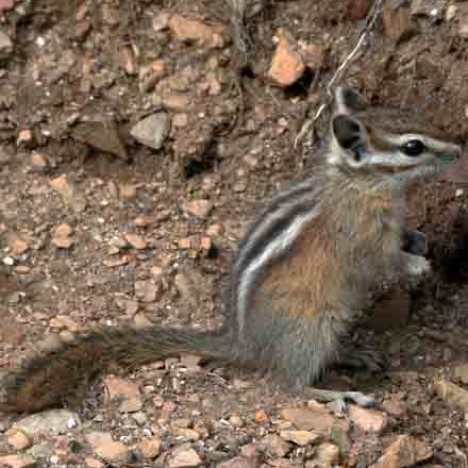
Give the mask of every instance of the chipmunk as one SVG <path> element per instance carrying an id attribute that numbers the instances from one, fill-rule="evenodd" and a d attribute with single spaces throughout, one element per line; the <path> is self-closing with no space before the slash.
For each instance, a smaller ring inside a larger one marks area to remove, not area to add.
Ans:
<path id="1" fill-rule="evenodd" d="M 387 278 L 398 278 L 405 274 L 419 275 L 430 270 L 430 264 L 424 256 L 426 249 L 425 235 L 404 227 L 405 189 L 413 181 L 439 172 L 446 163 L 460 157 L 461 147 L 425 134 L 426 127 L 417 128 L 404 112 L 370 108 L 362 110 L 357 107 L 357 93 L 347 88 L 337 88 L 335 95 L 335 110 L 331 118 L 328 146 L 322 170 L 275 197 L 256 219 L 241 242 L 231 268 L 229 287 L 225 300 L 226 320 L 218 332 L 205 332 L 156 326 L 136 329 L 129 327 L 109 327 L 83 335 L 25 364 L 11 374 L 1 408 L 5 411 L 32 412 L 59 405 L 65 396 L 86 382 L 116 365 L 128 368 L 182 353 L 198 354 L 204 358 L 264 372 L 292 392 L 303 392 L 320 378 L 324 370 L 335 362 L 372 367 L 368 359 L 353 352 L 344 342 L 344 334 L 359 311 L 366 305 L 370 290 Z M 363 405 L 369 404 L 369 399 L 358 392 L 338 393 L 334 396 L 348 397 Z"/>

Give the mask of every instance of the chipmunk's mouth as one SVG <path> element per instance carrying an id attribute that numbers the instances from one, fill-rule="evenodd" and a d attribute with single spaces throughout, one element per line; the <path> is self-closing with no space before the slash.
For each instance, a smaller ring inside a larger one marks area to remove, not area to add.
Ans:
<path id="1" fill-rule="evenodd" d="M 439 161 L 444 165 L 448 165 L 458 160 L 458 155 L 452 154 L 443 154 L 438 157 L 438 161 Z"/>

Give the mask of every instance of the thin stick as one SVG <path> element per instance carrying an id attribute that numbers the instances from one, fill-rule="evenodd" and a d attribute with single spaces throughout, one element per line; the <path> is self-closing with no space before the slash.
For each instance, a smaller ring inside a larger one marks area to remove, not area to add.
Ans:
<path id="1" fill-rule="evenodd" d="M 296 148 L 299 142 L 310 128 L 319 118 L 333 98 L 333 92 L 332 88 L 337 80 L 338 81 L 348 66 L 353 62 L 360 51 L 367 37 L 374 26 L 380 12 L 384 0 L 377 0 L 367 19 L 366 24 L 360 34 L 358 41 L 352 50 L 345 59 L 339 66 L 326 86 L 327 100 L 320 105 L 313 118 L 306 120 L 299 131 L 294 142 L 294 147 Z"/>

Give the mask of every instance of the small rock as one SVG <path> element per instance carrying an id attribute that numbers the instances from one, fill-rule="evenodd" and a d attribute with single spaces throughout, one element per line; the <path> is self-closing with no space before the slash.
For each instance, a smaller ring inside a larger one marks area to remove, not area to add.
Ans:
<path id="1" fill-rule="evenodd" d="M 363 431 L 368 432 L 380 433 L 385 427 L 387 423 L 387 418 L 385 414 L 381 412 L 374 410 L 367 409 L 356 405 L 349 405 L 349 416 L 354 425 Z"/>
<path id="2" fill-rule="evenodd" d="M 21 419 L 14 423 L 13 427 L 21 430 L 28 436 L 32 438 L 41 433 L 64 434 L 68 432 L 70 428 L 80 424 L 79 416 L 75 413 L 64 409 L 55 409 L 34 414 Z"/>
<path id="3" fill-rule="evenodd" d="M 76 189 L 75 185 L 71 183 L 66 175 L 63 175 L 50 180 L 50 185 L 61 197 L 64 204 L 71 207 L 75 211 L 79 213 L 84 211 L 86 207 L 86 201 L 83 195 Z"/>
<path id="4" fill-rule="evenodd" d="M 144 313 L 139 313 L 135 315 L 134 320 L 135 326 L 138 328 L 144 328 L 153 325 L 153 323 L 146 317 Z"/>
<path id="5" fill-rule="evenodd" d="M 140 227 L 147 227 L 154 223 L 155 222 L 155 218 L 150 216 L 144 215 L 142 215 L 135 218 L 134 221 L 135 226 Z"/>
<path id="6" fill-rule="evenodd" d="M 147 248 L 147 242 L 140 236 L 136 234 L 135 234 L 127 233 L 129 234 L 125 234 L 125 238 L 130 245 L 134 248 L 138 250 L 143 250 Z"/>
<path id="7" fill-rule="evenodd" d="M 145 439 L 138 444 L 138 448 L 140 452 L 145 459 L 153 459 L 157 457 L 161 452 L 161 443 L 160 438 L 154 437 L 152 438 Z"/>
<path id="8" fill-rule="evenodd" d="M 137 58 L 135 53 L 135 49 L 131 45 L 127 45 L 119 48 L 118 54 L 118 58 L 119 64 L 128 75 L 134 75 L 138 72 L 137 62 Z"/>
<path id="9" fill-rule="evenodd" d="M 258 465 L 256 461 L 257 460 L 253 460 L 242 457 L 238 456 L 240 457 L 231 458 L 233 459 L 217 464 L 218 468 L 256 468 Z"/>
<path id="10" fill-rule="evenodd" d="M 31 446 L 31 441 L 27 435 L 23 432 L 19 430 L 15 429 L 10 429 L 4 434 L 6 435 L 8 444 L 12 446 L 16 450 L 23 450 Z"/>
<path id="11" fill-rule="evenodd" d="M 154 266 L 150 268 L 150 274 L 155 278 L 161 278 L 164 272 L 163 268 L 159 266 Z"/>
<path id="12" fill-rule="evenodd" d="M 4 59 L 8 57 L 13 51 L 13 43 L 10 38 L 6 33 L 1 30 L 0 31 L 0 59 Z"/>
<path id="13" fill-rule="evenodd" d="M 122 464 L 127 462 L 129 458 L 130 454 L 130 449 L 121 442 L 111 441 L 112 442 L 107 442 L 95 448 L 95 453 L 102 458 L 107 462 L 111 464 L 116 463 L 120 463 Z"/>
<path id="14" fill-rule="evenodd" d="M 104 381 L 108 391 L 108 400 L 111 402 L 117 400 L 122 402 L 119 407 L 119 411 L 127 413 L 138 412 L 142 407 L 142 403 L 139 390 L 138 385 L 123 379 L 117 377 L 109 376 Z"/>
<path id="15" fill-rule="evenodd" d="M 132 127 L 129 133 L 140 143 L 156 150 L 160 149 L 162 147 L 165 140 L 169 134 L 170 128 L 170 116 L 165 112 L 158 112 L 148 116 L 141 120 Z"/>
<path id="16" fill-rule="evenodd" d="M 95 431 L 85 435 L 86 440 L 90 446 L 94 449 L 98 447 L 99 446 L 109 443 L 113 441 L 112 435 L 113 434 L 105 432 Z"/>
<path id="17" fill-rule="evenodd" d="M 296 445 L 303 446 L 314 443 L 321 439 L 321 435 L 309 431 L 291 430 L 280 431 L 280 437 L 286 441 L 295 443 Z"/>
<path id="18" fill-rule="evenodd" d="M 265 424 L 269 422 L 270 420 L 269 416 L 268 416 L 264 410 L 257 410 L 255 413 L 254 417 L 254 421 L 258 424 Z"/>
<path id="19" fill-rule="evenodd" d="M 154 302 L 159 299 L 161 292 L 162 294 L 161 286 L 158 282 L 156 285 L 153 281 L 137 281 L 134 286 L 135 288 L 135 294 L 137 298 L 143 302 L 149 303 Z"/>
<path id="20" fill-rule="evenodd" d="M 272 59 L 269 75 L 279 86 L 284 87 L 290 86 L 301 78 L 305 70 L 305 65 L 300 55 L 297 51 L 292 37 L 284 31 L 280 31 L 278 43 Z"/>
<path id="21" fill-rule="evenodd" d="M 152 22 L 152 27 L 155 32 L 159 32 L 165 30 L 169 28 L 169 22 L 170 16 L 167 12 L 163 12 L 153 17 Z"/>
<path id="22" fill-rule="evenodd" d="M 59 314 L 55 316 L 55 317 L 51 319 L 49 323 L 52 329 L 53 328 L 66 328 L 72 332 L 76 332 L 80 331 L 80 326 L 70 317 L 65 315 Z"/>
<path id="23" fill-rule="evenodd" d="M 192 42 L 197 41 L 209 47 L 218 48 L 224 46 L 225 42 L 224 34 L 226 29 L 221 25 L 209 26 L 201 21 L 184 18 L 182 15 L 174 14 L 169 21 L 169 27 L 173 35 L 179 40 L 183 42 Z"/>
<path id="24" fill-rule="evenodd" d="M 445 380 L 440 380 L 434 383 L 434 387 L 436 394 L 445 401 L 448 405 L 455 405 L 461 408 L 463 411 L 468 412 L 468 391 L 457 385 L 452 383 Z"/>
<path id="25" fill-rule="evenodd" d="M 339 461 L 339 447 L 333 444 L 329 443 L 323 443 L 318 446 L 317 451 L 316 460 L 319 464 L 319 466 L 331 467 L 336 465 Z"/>
<path id="26" fill-rule="evenodd" d="M 408 37 L 412 33 L 411 24 L 411 16 L 410 5 L 400 0 L 387 0 L 383 7 L 383 18 L 385 34 L 390 38 L 398 42 Z"/>
<path id="27" fill-rule="evenodd" d="M 171 468 L 185 468 L 196 467 L 202 464 L 202 460 L 198 454 L 193 448 L 189 448 L 184 445 L 180 446 L 173 450 L 168 465 Z"/>
<path id="28" fill-rule="evenodd" d="M 192 242 L 190 238 L 183 238 L 178 241 L 178 245 L 179 249 L 184 250 L 188 250 L 192 248 Z"/>
<path id="29" fill-rule="evenodd" d="M 334 420 L 333 417 L 323 405 L 316 404 L 311 408 L 289 408 L 282 411 L 283 418 L 293 423 L 296 428 L 307 431 L 314 430 L 326 435 L 330 435 Z"/>
<path id="30" fill-rule="evenodd" d="M 414 16 L 424 16 L 432 18 L 437 18 L 441 16 L 445 8 L 446 3 L 445 0 L 414 0 L 411 4 L 411 14 Z"/>
<path id="31" fill-rule="evenodd" d="M 331 442 L 339 447 L 340 453 L 343 456 L 347 456 L 349 452 L 351 447 L 350 436 L 350 424 L 348 420 L 342 419 L 337 419 L 334 423 L 332 429 L 331 438 Z"/>
<path id="32" fill-rule="evenodd" d="M 400 417 L 405 414 L 405 410 L 402 405 L 400 396 L 397 394 L 391 394 L 387 396 L 382 405 L 384 410 L 389 414 L 396 417 Z"/>
<path id="33" fill-rule="evenodd" d="M 8 240 L 8 246 L 10 250 L 11 255 L 16 258 L 20 256 L 24 253 L 29 249 L 29 246 L 27 242 L 20 238 L 16 236 L 11 236 Z"/>
<path id="34" fill-rule="evenodd" d="M 70 225 L 66 224 L 67 223 L 62 223 L 55 229 L 53 237 L 51 243 L 56 247 L 62 249 L 69 249 L 73 245 L 73 241 L 70 237 L 73 231 Z"/>
<path id="35" fill-rule="evenodd" d="M 13 9 L 15 5 L 14 0 L 0 0 L 0 14 L 2 14 L 6 11 Z"/>
<path id="36" fill-rule="evenodd" d="M 19 132 L 16 143 L 17 143 L 17 146 L 24 146 L 29 147 L 33 145 L 34 143 L 34 136 L 31 130 L 29 129 L 24 129 Z"/>
<path id="37" fill-rule="evenodd" d="M 291 449 L 291 445 L 284 441 L 281 437 L 276 434 L 268 434 L 262 439 L 261 443 L 265 448 L 265 450 L 270 457 L 279 458 L 284 458 Z"/>
<path id="38" fill-rule="evenodd" d="M 381 458 L 376 463 L 372 464 L 370 468 L 397 468 L 410 467 L 416 464 L 432 458 L 433 454 L 432 448 L 425 442 L 408 435 L 401 435 L 389 446 L 388 446 Z"/>
<path id="39" fill-rule="evenodd" d="M 23 275 L 29 274 L 31 272 L 31 268 L 25 265 L 19 265 L 17 266 L 16 266 L 14 271 L 18 274 Z"/>
<path id="40" fill-rule="evenodd" d="M 43 172 L 50 168 L 50 164 L 48 158 L 43 154 L 37 152 L 33 152 L 31 156 L 31 167 L 37 171 L 41 171 Z"/>
<path id="41" fill-rule="evenodd" d="M 36 462 L 34 458 L 29 455 L 19 454 L 17 455 L 0 455 L 0 467 L 5 468 L 27 468 L 36 466 Z"/>
<path id="42" fill-rule="evenodd" d="M 236 415 L 232 415 L 229 419 L 230 424 L 235 428 L 239 428 L 243 426 L 243 422 L 242 418 Z"/>
<path id="43" fill-rule="evenodd" d="M 468 364 L 464 364 L 466 365 L 459 366 L 454 369 L 454 376 L 459 379 L 460 379 L 462 383 L 467 384 L 468 384 Z"/>
<path id="44" fill-rule="evenodd" d="M 196 431 L 192 429 L 186 428 L 173 428 L 173 432 L 175 436 L 184 438 L 185 439 L 191 441 L 196 441 L 200 439 L 200 434 Z"/>
<path id="45" fill-rule="evenodd" d="M 324 64 L 325 55 L 325 51 L 323 45 L 317 44 L 306 44 L 304 48 L 305 62 L 308 67 L 313 70 L 319 70 L 323 68 Z"/>
<path id="46" fill-rule="evenodd" d="M 74 126 L 72 130 L 71 135 L 74 139 L 85 143 L 90 146 L 99 150 L 107 152 L 116 156 L 126 161 L 129 157 L 125 146 L 122 140 L 116 122 L 111 120 L 98 119 L 100 120 L 91 120 L 82 122 Z"/>
<path id="47" fill-rule="evenodd" d="M 188 373 L 191 373 L 200 371 L 200 364 L 201 360 L 202 360 L 200 356 L 188 354 L 182 354 L 180 357 L 180 363 L 184 366 L 186 367 Z"/>
<path id="48" fill-rule="evenodd" d="M 162 102 L 166 107 L 172 110 L 178 111 L 185 110 L 190 104 L 190 98 L 188 94 L 179 92 L 177 93 L 168 93 L 163 97 Z"/>
<path id="49" fill-rule="evenodd" d="M 119 186 L 119 194 L 121 199 L 125 199 L 129 200 L 135 198 L 137 194 L 137 188 L 135 185 L 131 184 L 122 184 L 120 185 Z"/>
<path id="50" fill-rule="evenodd" d="M 188 213 L 200 218 L 206 218 L 210 212 L 212 210 L 213 206 L 211 202 L 207 200 L 199 199 L 201 200 L 195 200 L 185 203 L 184 210 Z"/>
<path id="51" fill-rule="evenodd" d="M 90 457 L 85 457 L 84 461 L 86 465 L 87 468 L 105 468 L 105 464 L 100 461 L 94 458 Z"/>
<path id="52" fill-rule="evenodd" d="M 458 36 L 464 39 L 468 39 L 468 18 L 464 18 L 460 21 L 458 29 Z"/>
<path id="53" fill-rule="evenodd" d="M 364 19 L 367 15 L 372 4 L 373 4 L 373 0 L 349 0 L 346 6 L 345 14 L 348 19 L 356 21 Z"/>

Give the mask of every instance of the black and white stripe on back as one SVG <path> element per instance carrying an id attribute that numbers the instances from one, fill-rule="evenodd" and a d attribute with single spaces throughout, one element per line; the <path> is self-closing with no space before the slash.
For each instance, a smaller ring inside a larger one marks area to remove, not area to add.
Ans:
<path id="1" fill-rule="evenodd" d="M 234 264 L 232 279 L 235 283 L 235 298 L 239 330 L 243 329 L 249 301 L 251 293 L 256 286 L 257 280 L 261 274 L 269 264 L 288 251 L 305 226 L 320 212 L 320 208 L 317 204 L 319 188 L 317 178 L 311 178 L 278 195 L 272 202 L 259 216 L 252 226 L 240 245 L 237 258 Z"/>

